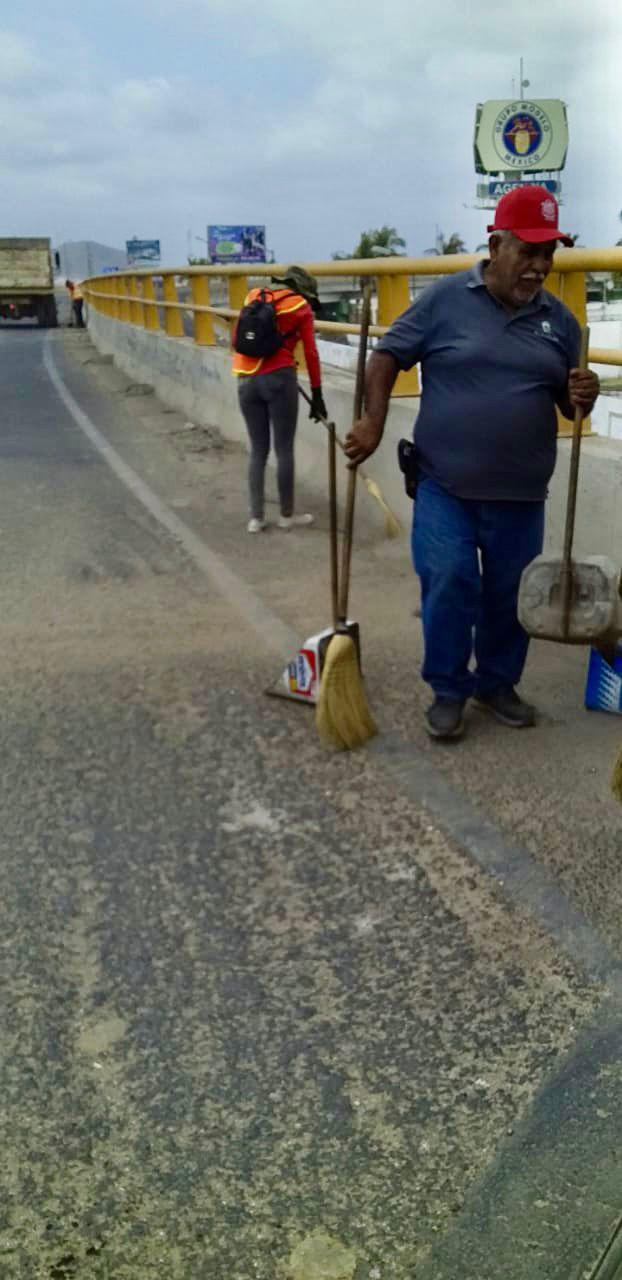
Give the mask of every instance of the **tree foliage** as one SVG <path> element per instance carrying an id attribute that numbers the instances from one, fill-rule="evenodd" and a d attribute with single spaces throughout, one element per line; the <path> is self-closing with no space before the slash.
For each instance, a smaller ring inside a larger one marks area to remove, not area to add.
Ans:
<path id="1" fill-rule="evenodd" d="M 399 256 L 403 254 L 407 243 L 398 233 L 396 228 L 385 225 L 379 228 L 362 232 L 357 245 L 351 253 L 340 251 L 332 255 L 334 260 L 356 258 L 365 259 L 384 256 Z"/>
<path id="2" fill-rule="evenodd" d="M 449 237 L 445 237 L 443 232 L 437 228 L 436 238 L 434 247 L 424 250 L 426 254 L 438 255 L 455 254 L 468 252 L 466 245 L 464 241 L 458 232 L 453 232 Z M 484 246 L 479 246 L 480 249 Z"/>
<path id="3" fill-rule="evenodd" d="M 466 244 L 458 232 L 453 232 L 447 239 L 441 232 L 439 236 L 439 253 L 444 255 L 449 254 L 455 254 L 467 252 Z"/>

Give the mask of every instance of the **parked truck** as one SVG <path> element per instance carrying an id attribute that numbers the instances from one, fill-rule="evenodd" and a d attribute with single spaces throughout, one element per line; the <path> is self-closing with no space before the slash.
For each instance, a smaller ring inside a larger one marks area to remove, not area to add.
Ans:
<path id="1" fill-rule="evenodd" d="M 54 327 L 57 323 L 57 317 L 50 240 L 46 238 L 0 238 L 0 318 L 15 320 L 28 317 L 36 318 L 41 327 Z"/>

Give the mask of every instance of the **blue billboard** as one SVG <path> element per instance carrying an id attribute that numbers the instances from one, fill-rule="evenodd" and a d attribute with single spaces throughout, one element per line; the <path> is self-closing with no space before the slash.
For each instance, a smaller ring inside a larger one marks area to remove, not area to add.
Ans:
<path id="1" fill-rule="evenodd" d="M 266 261 L 265 226 L 253 225 L 215 225 L 207 227 L 209 256 L 211 263 L 257 263 Z"/>
<path id="2" fill-rule="evenodd" d="M 145 264 L 143 265 L 149 265 L 153 263 L 158 264 L 160 261 L 160 240 L 147 240 L 131 239 L 126 242 L 127 261 L 129 266 Z"/>

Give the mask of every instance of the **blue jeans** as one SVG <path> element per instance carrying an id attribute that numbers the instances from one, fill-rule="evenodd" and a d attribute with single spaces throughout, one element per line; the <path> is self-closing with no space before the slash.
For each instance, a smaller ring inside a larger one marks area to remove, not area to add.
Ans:
<path id="1" fill-rule="evenodd" d="M 479 501 L 456 498 L 430 478 L 422 478 L 418 485 L 412 532 L 412 559 L 421 583 L 425 656 L 422 674 L 437 696 L 465 700 L 474 694 L 489 694 L 516 686 L 520 680 L 527 655 L 528 637 L 516 618 L 518 593 L 522 571 L 542 551 L 544 528 L 544 502 Z M 474 652 L 476 665 L 474 673 L 469 667 Z"/>

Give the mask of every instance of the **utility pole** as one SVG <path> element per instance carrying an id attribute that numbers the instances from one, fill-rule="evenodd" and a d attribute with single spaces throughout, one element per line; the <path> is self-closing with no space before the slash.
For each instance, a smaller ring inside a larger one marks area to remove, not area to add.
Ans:
<path id="1" fill-rule="evenodd" d="M 523 95 L 523 90 L 530 86 L 530 80 L 524 78 L 523 63 L 523 59 L 521 56 L 520 61 L 520 68 L 519 91 L 519 96 L 522 101 Z"/>

